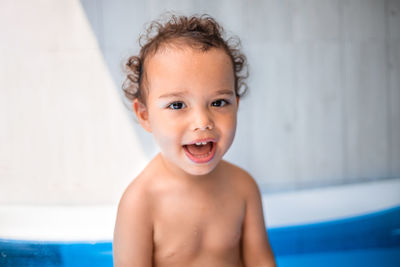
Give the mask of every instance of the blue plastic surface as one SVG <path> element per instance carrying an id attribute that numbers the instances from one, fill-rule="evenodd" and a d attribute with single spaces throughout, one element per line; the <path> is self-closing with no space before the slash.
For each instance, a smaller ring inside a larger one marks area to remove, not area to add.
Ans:
<path id="1" fill-rule="evenodd" d="M 299 267 L 330 266 L 366 266 L 396 267 L 400 266 L 400 206 L 391 209 L 352 218 L 321 223 L 268 229 L 269 238 L 277 260 L 278 266 L 283 267 L 295 266 Z M 88 266 L 107 267 L 112 267 L 112 241 L 103 241 L 75 243 L 71 242 L 55 242 L 23 241 L 0 239 L 0 266 L 14 266 L 51 267 L 55 266 L 72 267 Z"/>

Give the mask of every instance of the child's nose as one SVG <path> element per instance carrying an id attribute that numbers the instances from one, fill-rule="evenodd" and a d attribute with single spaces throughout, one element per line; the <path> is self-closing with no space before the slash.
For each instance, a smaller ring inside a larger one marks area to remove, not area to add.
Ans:
<path id="1" fill-rule="evenodd" d="M 206 130 L 210 130 L 214 128 L 214 123 L 211 114 L 206 110 L 199 110 L 199 109 L 194 111 L 192 122 L 193 127 L 192 127 L 194 131 L 197 131 L 202 130 L 200 131 Z"/>

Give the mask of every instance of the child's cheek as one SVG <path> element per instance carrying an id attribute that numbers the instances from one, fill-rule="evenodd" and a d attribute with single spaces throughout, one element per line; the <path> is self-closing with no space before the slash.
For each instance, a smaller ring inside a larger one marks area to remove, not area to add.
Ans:
<path id="1" fill-rule="evenodd" d="M 174 146 L 179 143 L 175 136 L 174 136 L 172 131 L 164 128 L 158 128 L 154 129 L 153 134 L 155 141 L 159 147 L 163 152 L 167 152 L 173 149 L 173 145 Z"/>
<path id="2" fill-rule="evenodd" d="M 237 118 L 235 113 L 235 115 L 231 117 L 231 118 L 227 124 L 226 128 L 227 130 L 228 139 L 231 145 L 235 136 L 237 123 Z"/>

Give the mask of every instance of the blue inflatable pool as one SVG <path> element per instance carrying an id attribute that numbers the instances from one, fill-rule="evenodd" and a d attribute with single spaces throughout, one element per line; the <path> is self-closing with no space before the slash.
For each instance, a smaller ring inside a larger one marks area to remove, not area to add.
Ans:
<path id="1" fill-rule="evenodd" d="M 400 204 L 383 209 L 355 216 L 349 216 L 337 219 L 313 223 L 279 226 L 269 225 L 268 230 L 269 238 L 277 260 L 278 266 L 284 267 L 295 266 L 320 267 L 339 266 L 343 267 L 350 266 L 365 266 L 396 267 L 400 266 Z M 111 239 L 104 241 L 41 241 L 4 238 L 0 238 L 0 266 L 36 266 L 44 267 L 57 266 L 74 267 L 83 266 L 112 267 L 112 244 Z M 396 203 L 398 197 L 394 194 Z M 279 203 L 285 202 L 280 198 Z M 330 195 L 324 192 L 325 197 Z"/>

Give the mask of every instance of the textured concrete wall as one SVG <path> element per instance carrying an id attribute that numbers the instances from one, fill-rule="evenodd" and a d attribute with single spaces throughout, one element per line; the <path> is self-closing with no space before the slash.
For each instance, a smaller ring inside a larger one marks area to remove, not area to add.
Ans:
<path id="1" fill-rule="evenodd" d="M 277 0 L 255 1 L 133 1 L 129 0 L 103 1 L 90 0 L 72 1 L 10 1 L 2 0 L 0 6 L 0 203 L 108 203 L 117 201 L 123 188 L 141 169 L 157 150 L 150 135 L 141 130 L 123 106 L 119 96 L 122 79 L 121 63 L 130 55 L 138 52 L 137 39 L 144 25 L 164 11 L 173 10 L 186 14 L 205 12 L 216 17 L 229 32 L 240 36 L 250 64 L 249 94 L 241 102 L 236 140 L 226 158 L 250 171 L 258 181 L 263 191 L 282 190 L 400 177 L 400 0 L 301 0 L 283 1 Z"/>

